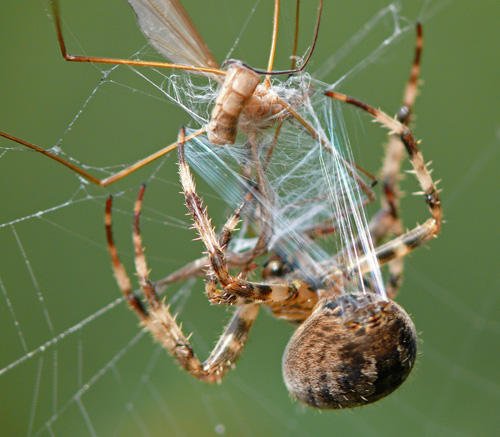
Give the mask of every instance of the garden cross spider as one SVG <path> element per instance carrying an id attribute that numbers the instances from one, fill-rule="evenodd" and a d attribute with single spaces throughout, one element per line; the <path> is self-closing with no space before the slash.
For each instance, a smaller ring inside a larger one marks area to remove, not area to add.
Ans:
<path id="1" fill-rule="evenodd" d="M 181 367 L 198 379 L 208 382 L 220 382 L 242 352 L 260 305 L 268 306 L 276 316 L 299 325 L 289 342 L 283 357 L 283 372 L 285 383 L 291 395 L 308 405 L 319 408 L 345 408 L 363 405 L 378 400 L 393 391 L 406 379 L 415 361 L 417 337 L 414 325 L 405 310 L 391 300 L 371 292 L 345 292 L 345 285 L 355 270 L 365 274 L 372 268 L 365 255 L 357 259 L 356 263 L 333 270 L 320 287 L 312 285 L 278 256 L 272 255 L 262 271 L 263 281 L 256 282 L 246 279 L 251 264 L 259 256 L 270 253 L 265 246 L 240 253 L 230 252 L 228 246 L 246 202 L 251 202 L 251 192 L 229 218 L 217 236 L 202 200 L 196 192 L 194 180 L 185 157 L 186 134 L 182 129 L 178 139 L 179 171 L 186 204 L 197 232 L 207 251 L 207 256 L 193 262 L 155 283 L 150 280 L 141 237 L 139 223 L 145 187 L 141 187 L 134 209 L 133 239 L 135 252 L 135 265 L 139 283 L 148 305 L 144 305 L 133 292 L 131 282 L 118 256 L 112 233 L 112 197 L 107 198 L 105 218 L 108 246 L 116 279 L 127 302 L 153 337 L 177 360 Z M 370 222 L 369 227 L 372 237 L 377 244 L 392 234 L 398 236 L 374 249 L 379 264 L 389 263 L 389 297 L 393 299 L 400 283 L 403 257 L 439 233 L 442 219 L 441 205 L 438 192 L 408 124 L 417 89 L 422 45 L 422 27 L 417 25 L 416 53 L 403 104 L 396 120 L 383 112 L 349 96 L 331 91 L 324 92 L 327 96 L 356 106 L 367 112 L 391 132 L 381 176 L 385 195 L 380 210 Z M 236 306 L 234 313 L 208 358 L 202 362 L 193 351 L 189 340 L 164 301 L 159 299 L 159 293 L 167 284 L 206 272 L 206 295 L 211 303 Z M 404 233 L 398 215 L 399 195 L 398 184 L 401 159 L 405 148 L 431 215 L 427 221 Z M 311 230 L 312 235 L 320 236 L 331 231 L 321 227 Z M 236 275 L 230 271 L 238 267 L 242 272 Z"/>

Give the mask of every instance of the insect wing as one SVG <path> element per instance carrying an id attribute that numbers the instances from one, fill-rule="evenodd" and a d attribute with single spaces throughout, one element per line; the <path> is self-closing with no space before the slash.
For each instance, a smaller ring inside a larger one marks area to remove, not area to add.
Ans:
<path id="1" fill-rule="evenodd" d="M 154 48 L 168 59 L 174 63 L 199 67 L 206 67 L 217 68 L 218 64 L 199 33 L 179 0 L 129 0 L 129 3 L 135 11 L 140 28 Z"/>

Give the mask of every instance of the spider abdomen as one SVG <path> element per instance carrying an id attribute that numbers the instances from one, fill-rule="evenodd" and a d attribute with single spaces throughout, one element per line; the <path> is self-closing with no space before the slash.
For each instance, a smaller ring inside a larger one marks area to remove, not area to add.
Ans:
<path id="1" fill-rule="evenodd" d="M 392 301 L 383 299 L 372 293 L 350 293 L 334 299 L 320 302 L 312 315 L 299 327 L 290 340 L 283 356 L 283 374 L 286 386 L 292 396 L 313 407 L 327 409 L 351 408 L 373 402 L 391 393 L 404 381 L 412 369 L 416 355 L 417 336 L 413 322 L 404 309 Z"/>

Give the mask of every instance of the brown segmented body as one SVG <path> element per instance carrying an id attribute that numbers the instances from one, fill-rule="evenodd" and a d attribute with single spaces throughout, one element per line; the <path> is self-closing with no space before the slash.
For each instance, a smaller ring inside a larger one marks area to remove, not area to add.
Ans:
<path id="1" fill-rule="evenodd" d="M 276 115 L 284 109 L 279 103 L 276 95 L 267 87 L 263 84 L 259 84 L 261 76 L 238 61 L 231 63 L 227 70 L 227 74 L 216 99 L 210 120 L 207 126 L 207 135 L 210 142 L 216 145 L 234 144 L 236 139 L 239 126 L 248 131 L 268 126 L 272 117 Z"/>
<path id="2" fill-rule="evenodd" d="M 229 67 L 224 81 L 216 100 L 215 105 L 212 111 L 211 119 L 207 127 L 207 134 L 210 142 L 217 145 L 234 144 L 236 138 L 238 121 L 244 106 L 253 94 L 260 80 L 260 76 L 253 71 L 243 66 L 239 63 L 233 63 Z"/>

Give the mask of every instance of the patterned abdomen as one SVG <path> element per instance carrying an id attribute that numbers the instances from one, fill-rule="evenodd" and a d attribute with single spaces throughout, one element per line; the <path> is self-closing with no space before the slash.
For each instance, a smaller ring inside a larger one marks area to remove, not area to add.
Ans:
<path id="1" fill-rule="evenodd" d="M 292 396 L 313 407 L 327 409 L 351 408 L 373 402 L 392 392 L 406 379 L 412 368 L 416 358 L 417 338 L 415 327 L 407 313 L 397 304 L 371 293 L 353 293 L 340 296 L 335 299 L 320 301 L 314 313 L 299 327 L 290 340 L 283 357 L 283 374 L 285 383 Z"/>

